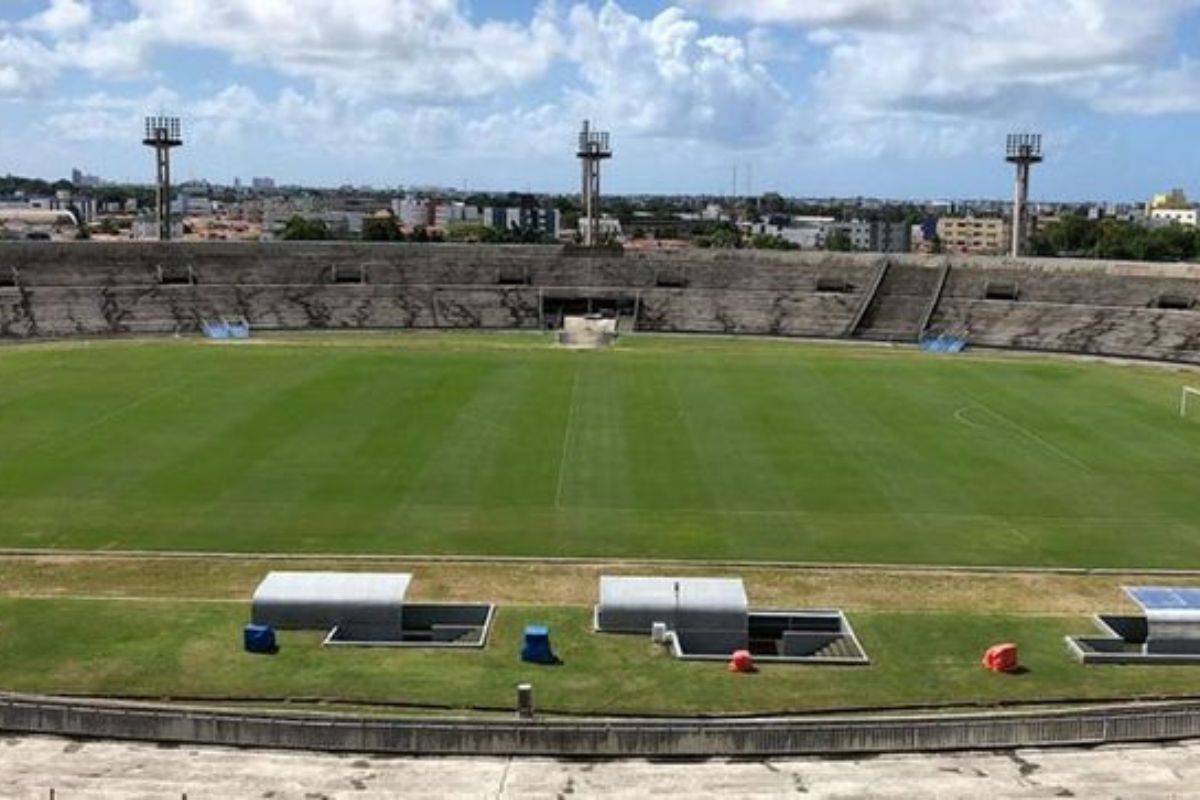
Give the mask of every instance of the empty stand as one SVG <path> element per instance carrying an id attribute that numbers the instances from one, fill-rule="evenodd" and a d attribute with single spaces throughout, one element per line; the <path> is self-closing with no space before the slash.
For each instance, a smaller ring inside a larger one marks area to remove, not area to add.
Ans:
<path id="1" fill-rule="evenodd" d="M 617 318 L 621 330 L 819 337 L 845 337 L 916 343 L 922 336 L 965 335 L 973 345 L 1117 355 L 1200 362 L 1199 266 L 971 258 L 943 259 L 849 254 L 698 250 L 663 253 L 565 252 L 558 247 L 331 243 L 0 243 L 0 337 L 17 338 L 199 331 L 202 320 L 245 319 L 256 329 L 427 328 L 533 329 L 555 325 L 565 313 L 603 313 Z"/>

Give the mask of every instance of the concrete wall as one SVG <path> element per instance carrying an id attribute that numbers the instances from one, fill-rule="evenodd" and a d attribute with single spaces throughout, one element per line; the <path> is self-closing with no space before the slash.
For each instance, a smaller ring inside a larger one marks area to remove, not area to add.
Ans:
<path id="1" fill-rule="evenodd" d="M 244 714 L 136 704 L 108 703 L 8 696 L 0 699 L 0 731 L 18 733 L 198 744 L 370 753 L 455 755 L 623 757 L 767 756 L 983 749 L 1177 740 L 1200 737 L 1200 705 L 1193 703 L 1120 706 L 1104 710 L 1028 713 L 982 713 L 940 716 L 932 715 L 858 719 L 816 718 L 773 720 L 596 720 L 519 722 L 442 719 L 389 719 L 341 716 Z"/>

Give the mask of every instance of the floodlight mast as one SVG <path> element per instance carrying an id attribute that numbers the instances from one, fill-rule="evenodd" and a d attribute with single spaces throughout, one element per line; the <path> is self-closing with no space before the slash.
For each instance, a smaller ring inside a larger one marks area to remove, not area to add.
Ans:
<path id="1" fill-rule="evenodd" d="M 183 145 L 179 117 L 156 116 L 145 118 L 145 132 L 143 144 L 155 150 L 156 166 L 156 217 L 159 229 L 159 240 L 168 241 L 172 238 L 170 180 L 170 150 Z"/>
<path id="2" fill-rule="evenodd" d="M 1026 248 L 1028 232 L 1028 197 L 1031 169 L 1032 165 L 1043 162 L 1041 134 L 1011 134 L 1007 137 L 1006 150 L 1006 160 L 1016 166 L 1016 177 L 1012 224 L 1012 238 L 1010 254 L 1015 258 L 1021 256 Z"/>
<path id="3" fill-rule="evenodd" d="M 581 221 L 586 221 L 583 240 L 584 245 L 590 247 L 595 245 L 600 216 L 601 163 L 612 157 L 610 142 L 610 136 L 608 132 L 593 131 L 589 120 L 584 120 L 579 134 L 577 155 L 582 164 L 582 210 Z"/>

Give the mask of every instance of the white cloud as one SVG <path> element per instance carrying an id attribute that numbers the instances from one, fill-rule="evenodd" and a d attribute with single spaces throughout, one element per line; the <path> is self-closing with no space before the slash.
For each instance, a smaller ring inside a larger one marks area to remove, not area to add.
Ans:
<path id="1" fill-rule="evenodd" d="M 743 41 L 734 37 L 703 35 L 700 24 L 677 8 L 671 8 L 650 19 L 642 19 L 609 1 L 595 11 L 582 4 L 573 7 L 568 16 L 567 57 L 577 63 L 586 88 L 573 93 L 569 106 L 579 113 L 597 116 L 628 134 L 713 140 L 735 145 L 759 142 L 771 136 L 786 110 L 787 98 L 763 66 L 750 59 Z"/>
<path id="2" fill-rule="evenodd" d="M 200 47 L 226 53 L 236 62 L 265 67 L 285 76 L 311 81 L 312 90 L 290 89 L 268 103 L 237 85 L 189 106 L 199 133 L 230 141 L 250 133 L 268 115 L 283 134 L 316 143 L 370 145 L 383 141 L 413 149 L 515 147 L 568 147 L 577 118 L 591 115 L 623 136 L 669 137 L 743 145 L 768 142 L 787 112 L 787 97 L 739 37 L 705 35 L 700 24 L 676 7 L 645 20 L 608 1 L 596 9 L 580 2 L 564 10 L 551 1 L 541 4 L 527 24 L 472 20 L 460 0 L 359 0 L 329 15 L 326 0 L 135 0 L 136 17 L 96 31 L 78 46 L 80 63 L 107 75 L 147 74 L 150 54 L 164 46 Z M 566 64 L 575 73 L 554 98 L 534 106 L 501 108 L 496 98 L 539 79 L 555 63 Z"/>
<path id="3" fill-rule="evenodd" d="M 51 86 L 58 77 L 57 56 L 53 51 L 35 38 L 14 34 L 0 33 L 0 98 L 19 98 L 34 95 Z"/>
<path id="4" fill-rule="evenodd" d="M 557 51 L 557 30 L 540 10 L 527 25 L 490 20 L 474 23 L 461 0 L 356 0 L 334 4 L 324 0 L 136 0 L 137 17 L 97 32 L 90 43 L 104 61 L 120 61 L 121 52 L 145 69 L 148 54 L 158 47 L 181 46 L 205 48 L 228 54 L 236 63 L 267 68 L 287 77 L 312 80 L 323 90 L 354 97 L 386 95 L 439 101 L 478 97 L 525 84 L 543 75 Z"/>
<path id="5" fill-rule="evenodd" d="M 1200 104 L 1200 90 L 1188 85 L 1197 71 L 1191 64 L 1164 70 L 1159 65 L 1172 48 L 1174 31 L 1184 13 L 1198 5 L 1196 0 L 1156 0 L 1147 4 L 1116 0 L 851 0 L 836 3 L 811 0 L 688 0 L 688 6 L 721 18 L 762 25 L 793 26 L 805 33 L 808 43 L 826 49 L 826 64 L 812 79 L 817 116 L 838 148 L 858 143 L 866 154 L 876 154 L 881 145 L 870 137 L 883 136 L 883 147 L 914 155 L 957 150 L 959 141 L 969 141 L 1048 108 L 1074 104 L 1106 112 L 1162 113 L 1195 110 Z"/>
<path id="6" fill-rule="evenodd" d="M 1200 63 L 1183 57 L 1176 66 L 1142 72 L 1126 77 L 1112 84 L 1092 86 L 1084 90 L 1095 108 L 1108 113 L 1136 115 L 1187 114 L 1200 113 Z"/>
<path id="7" fill-rule="evenodd" d="M 128 14 L 116 15 L 108 1 L 47 0 L 40 13 L 0 29 L 0 97 L 45 98 L 62 75 L 79 69 L 99 78 L 173 83 L 181 94 L 99 94 L 50 104 L 42 130 L 72 141 L 125 139 L 144 111 L 181 113 L 193 141 L 235 145 L 272 141 L 304 153 L 395 155 L 461 153 L 464 159 L 493 153 L 513 158 L 569 153 L 576 124 L 584 116 L 613 131 L 618 153 L 648 152 L 728 157 L 728 151 L 771 151 L 771 156 L 955 156 L 994 146 L 1008 129 L 1042 122 L 1045 109 L 1084 107 L 1112 114 L 1200 113 L 1200 64 L 1175 56 L 1175 27 L 1200 0 L 866 0 L 684 0 L 651 17 L 638 16 L 612 0 L 547 0 L 512 21 L 480 18 L 470 0 L 202 0 L 125 0 Z M 285 78 L 285 89 L 265 91 L 253 77 L 198 97 L 195 76 L 177 79 L 161 56 L 180 48 L 203 50 Z M 709 15 L 733 23 L 716 36 Z M 823 63 L 817 71 L 798 72 L 814 58 Z"/>
<path id="8" fill-rule="evenodd" d="M 956 3 L 945 0 L 799 0 L 683 0 L 687 6 L 727 20 L 748 20 L 757 24 L 788 24 L 809 27 L 835 26 L 874 29 L 916 26 L 926 23 L 937 16 L 939 12 L 953 11 L 959 7 Z"/>
<path id="9" fill-rule="evenodd" d="M 32 30 L 58 35 L 74 32 L 86 27 L 92 22 L 92 8 L 88 0 L 50 0 L 49 7 L 23 22 L 22 27 Z"/>
<path id="10" fill-rule="evenodd" d="M 43 122 L 43 127 L 46 133 L 55 140 L 70 142 L 108 142 L 135 145 L 140 134 L 139 119 L 120 112 L 95 108 L 82 108 L 77 110 L 63 111 L 48 115 Z"/>

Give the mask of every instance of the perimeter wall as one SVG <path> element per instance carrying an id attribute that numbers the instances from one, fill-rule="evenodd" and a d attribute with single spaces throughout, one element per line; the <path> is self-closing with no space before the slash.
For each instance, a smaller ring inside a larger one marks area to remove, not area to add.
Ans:
<path id="1" fill-rule="evenodd" d="M 420 755 L 703 758 L 708 757 L 756 757 L 998 749 L 1051 746 L 1091 746 L 1114 743 L 1181 740 L 1200 737 L 1200 715 L 1194 702 L 1134 704 L 1036 712 L 982 711 L 957 715 L 902 715 L 830 718 L 629 720 L 601 719 L 507 721 L 430 718 L 377 718 L 356 716 L 246 713 L 143 704 L 14 696 L 0 697 L 0 731 L 11 733 L 338 752 Z"/>

